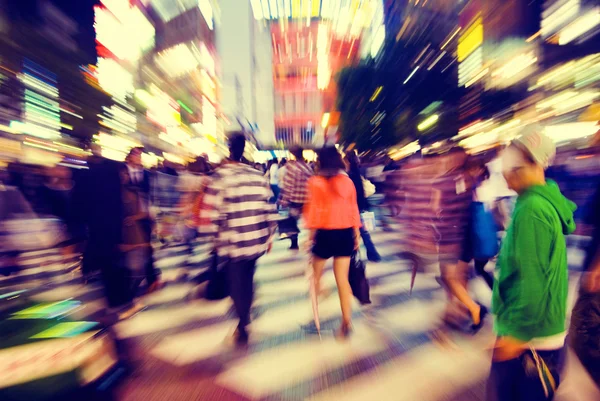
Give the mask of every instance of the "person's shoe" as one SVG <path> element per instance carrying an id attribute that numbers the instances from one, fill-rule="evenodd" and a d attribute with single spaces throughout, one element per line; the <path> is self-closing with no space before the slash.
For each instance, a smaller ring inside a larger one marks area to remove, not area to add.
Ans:
<path id="1" fill-rule="evenodd" d="M 376 263 L 381 262 L 382 259 L 381 256 L 377 253 L 373 254 L 368 254 L 367 257 L 370 262 L 372 262 Z"/>
<path id="2" fill-rule="evenodd" d="M 484 319 L 488 313 L 488 311 L 486 307 L 480 304 L 479 303 L 480 308 L 479 315 L 479 320 L 478 324 L 473 323 L 471 326 L 473 333 L 477 333 L 482 327 L 484 323 Z"/>
<path id="3" fill-rule="evenodd" d="M 342 323 L 342 324 L 335 334 L 335 338 L 339 340 L 345 340 L 349 338 L 351 334 L 352 330 L 351 325 L 346 323 Z"/>
<path id="4" fill-rule="evenodd" d="M 233 335 L 233 341 L 236 347 L 245 347 L 248 345 L 249 341 L 249 337 L 247 331 L 243 331 L 238 328 L 237 328 Z"/>

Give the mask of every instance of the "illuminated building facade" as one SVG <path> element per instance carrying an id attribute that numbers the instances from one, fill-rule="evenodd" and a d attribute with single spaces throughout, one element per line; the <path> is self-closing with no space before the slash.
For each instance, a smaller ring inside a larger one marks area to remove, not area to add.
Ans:
<path id="1" fill-rule="evenodd" d="M 98 49 L 98 62 L 95 71 L 99 86 L 113 97 L 113 105 L 104 108 L 100 117 L 103 128 L 97 137 L 109 157 L 122 160 L 127 149 L 136 145 L 144 145 L 147 149 L 146 159 L 155 161 L 163 156 L 179 161 L 202 154 L 216 158 L 216 146 L 223 135 L 219 122 L 218 88 L 215 40 L 215 23 L 216 9 L 210 0 L 202 0 L 175 2 L 163 0 L 132 2 L 128 0 L 102 0 L 102 4 L 95 8 Z"/>
<path id="2" fill-rule="evenodd" d="M 263 20 L 256 20 L 253 15 L 250 1 L 228 0 L 220 0 L 221 17 L 217 39 L 217 44 L 220 61 L 221 96 L 220 101 L 223 113 L 226 117 L 225 130 L 243 130 L 249 134 L 250 139 L 265 147 L 272 147 L 275 143 L 272 59 L 270 30 Z"/>
<path id="3" fill-rule="evenodd" d="M 598 114 L 590 111 L 600 96 L 598 89 L 600 57 L 597 53 L 600 18 L 600 8 L 596 2 L 583 0 L 566 0 L 550 1 L 530 3 L 512 0 L 499 2 L 488 2 L 462 14 L 475 16 L 462 26 L 473 26 L 479 23 L 478 14 L 482 15 L 483 42 L 480 36 L 475 37 L 469 27 L 462 36 L 463 52 L 463 75 L 458 84 L 467 87 L 467 93 L 461 103 L 465 125 L 461 128 L 457 138 L 462 145 L 475 151 L 489 147 L 499 142 L 507 142 L 515 136 L 523 126 L 533 123 L 541 125 L 549 136 L 560 145 L 588 137 L 597 131 Z M 479 102 L 471 102 L 470 96 L 476 97 Z M 477 3 L 473 0 L 465 10 Z M 459 44 L 459 62 L 461 57 Z"/>
<path id="4" fill-rule="evenodd" d="M 81 158 L 86 154 L 82 147 L 91 134 L 98 129 L 96 113 L 91 116 L 86 112 L 101 105 L 106 99 L 98 89 L 89 89 L 80 73 L 80 65 L 87 62 L 86 55 L 79 46 L 80 25 L 50 0 L 32 3 L 10 2 L 0 3 L 1 13 L 6 13 L 3 18 L 2 33 L 11 39 L 2 43 L 0 63 L 0 134 L 4 148 L 11 149 L 11 158 L 30 163 L 52 164 L 60 161 L 63 156 Z M 5 152 L 0 150 L 0 160 Z"/>
<path id="5" fill-rule="evenodd" d="M 283 1 L 251 0 L 252 8 L 256 19 L 270 21 L 273 75 L 275 139 L 279 147 L 289 147 L 295 144 L 306 146 L 320 146 L 325 142 L 336 142 L 337 121 L 330 117 L 335 115 L 336 89 L 334 77 L 344 67 L 358 63 L 362 55 L 377 54 L 385 37 L 382 2 L 378 0 L 361 1 L 355 0 L 344 2 L 333 0 L 311 1 L 289 0 Z M 363 43 L 363 36 L 366 32 L 368 44 Z"/>

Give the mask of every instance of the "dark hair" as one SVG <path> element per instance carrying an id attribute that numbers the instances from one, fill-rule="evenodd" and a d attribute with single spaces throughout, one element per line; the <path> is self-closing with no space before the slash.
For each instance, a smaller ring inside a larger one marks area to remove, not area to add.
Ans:
<path id="1" fill-rule="evenodd" d="M 360 168 L 360 161 L 358 156 L 355 150 L 351 150 L 351 151 L 346 152 L 346 162 L 347 160 L 349 170 L 353 171 L 354 170 L 359 170 Z"/>
<path id="2" fill-rule="evenodd" d="M 295 147 L 291 149 L 290 152 L 298 161 L 303 160 L 303 153 L 304 149 L 301 147 Z"/>
<path id="3" fill-rule="evenodd" d="M 230 152 L 230 158 L 234 161 L 238 162 L 242 159 L 245 147 L 246 139 L 244 133 L 240 131 L 235 131 L 230 133 L 228 139 L 229 148 Z"/>
<path id="4" fill-rule="evenodd" d="M 336 148 L 332 146 L 328 146 L 321 149 L 318 153 L 318 162 L 320 170 L 345 170 L 346 166 L 341 155 Z"/>
<path id="5" fill-rule="evenodd" d="M 287 159 L 285 158 L 283 158 L 280 163 L 280 167 L 286 166 L 284 165 L 287 163 Z"/>
<path id="6" fill-rule="evenodd" d="M 132 147 L 129 152 L 127 157 L 129 157 L 133 155 L 135 153 L 139 153 L 137 152 L 143 153 L 144 149 L 143 147 Z"/>

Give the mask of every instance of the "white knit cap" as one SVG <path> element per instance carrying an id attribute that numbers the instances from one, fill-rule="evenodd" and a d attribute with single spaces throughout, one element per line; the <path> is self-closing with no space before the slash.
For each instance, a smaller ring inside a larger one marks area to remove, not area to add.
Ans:
<path id="1" fill-rule="evenodd" d="M 544 168 L 547 168 L 556 154 L 556 147 L 552 139 L 547 136 L 539 125 L 533 124 L 525 127 L 521 132 L 520 136 L 513 140 L 513 145 L 526 152 L 536 163 Z"/>

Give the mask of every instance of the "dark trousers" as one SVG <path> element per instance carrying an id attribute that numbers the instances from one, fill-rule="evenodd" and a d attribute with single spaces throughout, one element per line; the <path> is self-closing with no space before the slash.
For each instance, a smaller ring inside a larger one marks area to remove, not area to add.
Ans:
<path id="1" fill-rule="evenodd" d="M 543 401 L 550 400 L 553 398 L 546 398 L 537 370 L 526 368 L 531 365 L 531 353 L 527 352 L 516 359 L 500 362 L 493 362 L 487 387 L 487 401 Z M 553 351 L 537 351 L 538 355 L 543 359 L 552 375 L 558 388 L 560 373 L 564 364 L 565 348 Z"/>
<path id="2" fill-rule="evenodd" d="M 99 246 L 98 244 L 87 244 L 93 247 L 92 253 L 87 255 L 94 258 L 94 266 L 99 267 L 101 279 L 104 289 L 104 293 L 109 307 L 114 308 L 123 307 L 132 302 L 133 296 L 131 289 L 131 276 L 129 270 L 121 265 L 121 256 L 116 245 Z"/>
<path id="3" fill-rule="evenodd" d="M 276 203 L 279 198 L 280 190 L 279 186 L 275 184 L 272 184 L 270 185 L 274 196 L 271 199 L 271 203 Z"/>
<path id="4" fill-rule="evenodd" d="M 145 272 L 147 284 L 149 286 L 154 283 L 157 279 L 157 275 L 156 270 L 154 267 L 154 260 L 153 249 L 151 245 L 149 248 L 149 253 L 145 267 Z M 153 221 L 150 219 L 144 219 L 140 221 L 141 227 L 148 242 L 151 243 L 153 225 Z"/>
<path id="5" fill-rule="evenodd" d="M 280 222 L 279 226 L 279 230 L 281 234 L 288 234 L 291 241 L 291 249 L 298 249 L 299 246 L 298 241 L 298 236 L 300 232 L 298 225 L 298 221 L 300 218 L 302 212 L 303 204 L 300 203 L 290 202 L 289 207 L 289 216 L 284 220 Z"/>
<path id="6" fill-rule="evenodd" d="M 235 261 L 227 262 L 224 267 L 227 277 L 230 295 L 233 301 L 236 312 L 239 318 L 239 323 L 238 328 L 241 333 L 246 334 L 246 328 L 250 322 L 250 312 L 253 299 L 253 280 L 256 267 L 257 258 L 251 260 Z"/>
<path id="7" fill-rule="evenodd" d="M 485 270 L 485 266 L 487 265 L 488 261 L 487 259 L 483 260 L 477 258 L 474 262 L 475 270 L 477 274 L 485 280 L 490 289 L 493 289 L 494 279 L 492 275 Z"/>

